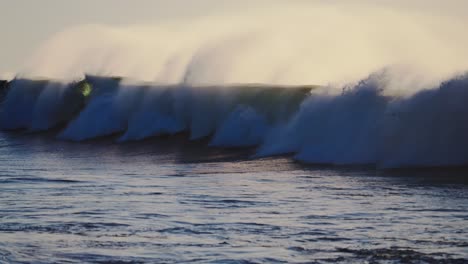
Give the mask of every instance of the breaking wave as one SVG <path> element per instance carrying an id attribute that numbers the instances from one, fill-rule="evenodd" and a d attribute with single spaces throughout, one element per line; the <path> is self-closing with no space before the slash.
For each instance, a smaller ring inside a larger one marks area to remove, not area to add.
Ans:
<path id="1" fill-rule="evenodd" d="M 210 146 L 233 147 L 258 147 L 254 157 L 293 154 L 295 159 L 308 163 L 333 164 L 371 164 L 383 168 L 468 165 L 468 75 L 461 75 L 432 86 L 427 86 L 411 95 L 404 95 L 398 92 L 400 87 L 406 91 L 411 82 L 394 82 L 390 72 L 385 70 L 371 75 L 357 84 L 341 87 L 340 92 L 330 87 L 314 86 L 228 85 L 197 86 L 187 84 L 167 85 L 132 83 L 120 78 L 88 76 L 82 81 L 69 83 L 45 80 L 15 79 L 8 83 L 2 83 L 0 125 L 3 130 L 24 129 L 30 131 L 43 131 L 58 128 L 57 138 L 66 140 L 79 141 L 115 134 L 118 142 L 140 140 L 150 137 L 187 132 L 192 140 L 210 138 Z"/>

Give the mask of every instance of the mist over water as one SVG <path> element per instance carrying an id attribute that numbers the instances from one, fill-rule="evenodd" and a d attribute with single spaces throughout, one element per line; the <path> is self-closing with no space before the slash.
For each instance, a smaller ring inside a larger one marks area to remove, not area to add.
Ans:
<path id="1" fill-rule="evenodd" d="M 40 47 L 23 72 L 28 75 L 61 78 L 81 77 L 83 73 L 123 76 L 162 83 L 209 83 L 213 84 L 232 83 L 307 84 L 341 84 L 356 81 L 388 66 L 403 65 L 408 75 L 408 68 L 424 83 L 428 81 L 436 82 L 468 69 L 467 36 L 462 33 L 468 21 L 466 17 L 440 14 L 402 7 L 392 8 L 372 4 L 306 3 L 290 1 L 284 4 L 221 15 L 142 24 L 120 26 L 98 25 L 86 25 L 70 28 L 56 34 Z"/>

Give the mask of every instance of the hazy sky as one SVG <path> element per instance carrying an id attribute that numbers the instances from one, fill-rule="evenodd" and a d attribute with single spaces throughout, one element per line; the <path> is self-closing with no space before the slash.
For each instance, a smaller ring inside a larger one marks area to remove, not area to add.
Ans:
<path id="1" fill-rule="evenodd" d="M 171 20 L 179 20 L 205 16 L 241 13 L 251 9 L 258 9 L 260 13 L 263 8 L 270 7 L 274 5 L 307 4 L 319 2 L 342 7 L 350 6 L 371 5 L 391 9 L 405 10 L 466 18 L 468 5 L 466 0 L 340 0 L 211 0 L 81 0 L 77 1 L 67 0 L 0 0 L 0 9 L 2 13 L 0 17 L 0 34 L 1 38 L 0 61 L 0 74 L 7 72 L 14 72 L 21 68 L 24 62 L 36 51 L 37 47 L 56 33 L 73 26 L 86 24 L 122 25 Z"/>
<path id="2" fill-rule="evenodd" d="M 19 67 L 26 58 L 44 41 L 52 35 L 68 27 L 83 24 L 96 24 L 121 25 L 184 18 L 230 12 L 236 12 L 243 9 L 264 4 L 268 1 L 259 0 L 255 1 L 235 0 L 113 0 L 81 0 L 77 1 L 67 0 L 0 0 L 0 34 L 1 38 L 0 61 L 0 72 L 13 71 Z M 277 0 L 268 0 L 272 3 Z"/>

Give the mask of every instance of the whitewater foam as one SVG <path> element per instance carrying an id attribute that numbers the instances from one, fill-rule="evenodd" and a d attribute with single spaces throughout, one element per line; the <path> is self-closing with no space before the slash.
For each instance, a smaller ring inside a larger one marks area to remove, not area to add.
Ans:
<path id="1" fill-rule="evenodd" d="M 392 71 L 385 70 L 372 75 L 356 84 L 342 87 L 340 94 L 336 88 L 311 86 L 293 87 L 254 85 L 195 86 L 186 84 L 174 85 L 162 85 L 149 83 L 133 84 L 117 78 L 87 76 L 85 82 L 91 86 L 91 93 L 87 96 L 76 82 L 66 83 L 20 79 L 13 80 L 2 105 L 0 124 L 3 129 L 26 129 L 32 131 L 44 131 L 66 123 L 65 128 L 58 134 L 58 138 L 79 141 L 110 135 L 119 134 L 118 142 L 141 140 L 149 137 L 187 132 L 192 140 L 210 137 L 210 146 L 231 147 L 258 147 L 255 157 L 290 154 L 296 159 L 304 162 L 342 165 L 357 164 L 373 164 L 385 168 L 413 166 L 451 166 L 468 164 L 468 121 L 468 108 L 465 103 L 468 99 L 468 75 L 461 75 L 411 94 L 401 94 L 394 86 L 414 85 L 413 81 L 391 81 Z"/>
<path id="2" fill-rule="evenodd" d="M 259 149 L 257 156 L 264 156 L 288 153 L 295 153 L 295 158 L 308 163 L 345 164 L 376 164 L 380 167 L 389 168 L 407 166 L 439 166 L 462 165 L 468 163 L 468 147 L 466 117 L 468 113 L 468 107 L 463 102 L 468 99 L 468 75 L 459 76 L 430 89 L 424 90 L 410 96 L 390 96 L 386 94 L 386 82 L 381 80 L 382 75 L 374 75 L 336 96 L 324 95 L 312 96 L 305 101 L 296 115 L 287 125 L 273 130 Z"/>

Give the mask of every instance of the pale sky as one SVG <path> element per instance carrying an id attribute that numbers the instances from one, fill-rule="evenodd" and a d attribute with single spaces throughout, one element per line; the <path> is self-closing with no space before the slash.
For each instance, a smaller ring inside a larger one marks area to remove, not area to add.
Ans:
<path id="1" fill-rule="evenodd" d="M 7 72 L 12 73 L 20 69 L 22 65 L 36 50 L 41 44 L 56 33 L 71 27 L 84 24 L 125 25 L 168 20 L 179 20 L 205 16 L 241 13 L 251 9 L 258 9 L 261 13 L 262 8 L 269 7 L 273 5 L 288 5 L 296 3 L 306 4 L 319 2 L 346 8 L 347 5 L 372 5 L 390 9 L 408 10 L 439 15 L 456 16 L 467 19 L 468 1 L 464 0 L 343 0 L 214 0 L 81 0 L 77 1 L 67 0 L 0 0 L 0 34 L 1 38 L 0 61 L 0 74 Z"/>
<path id="2" fill-rule="evenodd" d="M 68 27 L 83 24 L 121 25 L 173 19 L 203 16 L 226 12 L 234 12 L 257 5 L 266 3 L 268 1 L 223 0 L 104 0 L 9 0 L 0 0 L 0 34 L 1 38 L 0 61 L 0 72 L 13 71 L 18 68 L 25 59 L 44 41 L 52 35 Z M 277 0 L 271 0 L 268 2 L 274 2 Z"/>

